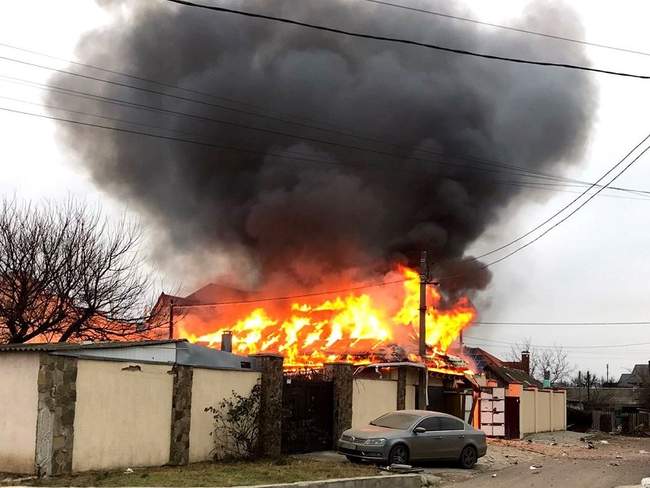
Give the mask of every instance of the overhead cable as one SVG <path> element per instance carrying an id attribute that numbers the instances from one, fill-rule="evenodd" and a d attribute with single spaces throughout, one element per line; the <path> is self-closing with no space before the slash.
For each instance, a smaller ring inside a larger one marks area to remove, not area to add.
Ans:
<path id="1" fill-rule="evenodd" d="M 483 21 L 476 19 L 430 10 L 379 0 L 362 0 L 367 2 L 400 9 L 437 16 L 443 18 L 472 23 L 485 26 L 531 35 L 579 44 L 582 45 L 618 51 L 628 53 L 646 56 L 650 56 L 649 52 L 615 46 L 578 39 L 536 31 L 529 29 L 519 28 L 511 26 Z"/>
<path id="2" fill-rule="evenodd" d="M 390 37 L 350 31 L 338 28 L 319 25 L 309 23 L 286 18 L 244 11 L 211 5 L 206 5 L 184 0 L 166 0 L 172 3 L 218 12 L 232 14 L 276 22 L 353 37 L 422 47 L 448 53 L 475 57 L 492 60 L 521 64 L 577 70 L 646 80 L 650 79 L 650 75 L 644 75 L 597 68 L 567 63 L 551 62 L 495 55 L 466 50 L 401 38 Z"/>

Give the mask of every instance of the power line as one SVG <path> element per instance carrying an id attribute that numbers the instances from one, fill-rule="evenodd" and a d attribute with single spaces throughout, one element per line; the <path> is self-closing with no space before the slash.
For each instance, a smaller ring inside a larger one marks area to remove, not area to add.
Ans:
<path id="1" fill-rule="evenodd" d="M 367 151 L 390 157 L 400 157 L 391 153 L 358 146 L 353 146 L 320 139 L 308 138 L 293 134 L 241 124 L 196 114 L 163 108 L 112 97 L 102 96 L 49 84 L 43 84 L 7 76 L 0 76 L 12 82 L 40 87 L 47 90 L 125 107 L 135 108 L 143 110 L 158 112 L 174 116 L 186 117 L 200 121 L 228 125 L 233 125 L 240 128 L 270 132 L 290 137 L 344 147 L 361 151 Z M 496 169 L 444 161 L 420 158 L 411 156 L 403 158 L 445 166 L 460 167 L 467 170 L 494 173 L 511 173 L 516 176 L 527 178 L 549 179 L 559 181 L 575 182 L 574 186 L 595 185 L 591 183 L 532 171 L 525 168 L 503 164 L 504 168 L 516 167 L 517 171 L 510 171 L 506 169 Z M 546 183 L 523 180 L 507 181 L 494 179 L 491 181 L 527 188 L 536 188 L 543 185 L 561 187 L 558 183 Z M 613 187 L 612 190 L 630 193 L 645 197 L 650 195 L 650 191 Z M 473 179 L 453 174 L 453 178 L 461 180 Z M 153 127 L 158 129 L 175 132 L 172 129 Z M 50 68 L 40 65 L 35 65 L 45 69 Z M 74 75 L 84 77 L 82 74 L 74 73 Z M 464 158 L 460 159 L 475 160 L 475 158 Z M 405 149 L 399 146 L 394 145 L 399 149 Z M 92 116 L 98 116 L 94 114 L 85 114 Z M 134 125 L 148 125 L 136 123 Z M 477 160 L 482 164 L 482 160 Z M 133 123 L 128 121 L 124 123 Z M 164 95 L 161 91 L 159 94 Z"/>
<path id="2" fill-rule="evenodd" d="M 311 125 L 261 113 L 252 112 L 184 97 L 179 97 L 175 95 L 143 88 L 131 85 L 54 68 L 13 58 L 0 56 L 1 59 L 43 69 L 51 70 L 64 74 L 129 88 L 154 94 L 210 106 L 222 109 L 260 117 L 316 130 L 323 131 L 367 141 L 391 146 L 399 150 L 412 150 L 412 148 L 364 135 L 355 134 L 346 130 L 334 129 Z M 469 155 L 457 155 L 419 148 L 415 151 L 440 156 L 450 157 L 473 162 L 488 166 L 508 169 L 519 176 L 544 178 L 553 180 L 574 182 L 581 185 L 591 184 L 584 181 L 553 175 L 516 165 Z M 255 107 L 250 103 L 221 97 L 203 92 L 188 89 L 162 82 L 125 73 L 115 70 L 69 60 L 3 43 L 0 45 L 14 49 L 55 59 L 90 68 L 163 86 L 195 93 L 214 98 L 218 98 Z M 106 100 L 116 100 L 107 97 L 103 97 L 60 87 L 54 88 Z M 611 187 L 612 190 L 650 195 L 649 191 L 633 190 Z M 153 107 L 122 100 L 119 102 L 135 106 L 145 107 L 159 111 L 166 111 L 158 107 Z M 447 162 L 437 162 L 433 163 L 459 166 L 472 169 L 477 168 L 470 165 L 462 165 Z M 172 111 L 181 115 L 197 118 L 201 116 Z M 33 82 L 26 83 L 49 87 L 52 85 L 44 85 Z M 223 121 L 210 119 L 216 123 L 228 123 Z M 10 79 L 27 82 L 18 78 L 6 77 Z M 287 137 L 301 137 L 293 134 Z M 373 150 L 355 147 L 359 150 Z M 256 130 L 247 125 L 245 128 Z M 324 144 L 329 142 L 318 139 Z M 418 160 L 426 161 L 421 158 L 412 158 Z"/>
<path id="3" fill-rule="evenodd" d="M 331 295 L 371 288 L 380 287 L 403 283 L 409 280 L 405 279 L 396 280 L 345 288 L 320 292 L 316 292 L 293 295 L 289 295 L 272 297 L 266 297 L 254 299 L 229 301 L 214 302 L 197 304 L 174 304 L 174 308 L 210 308 L 219 306 L 232 305 L 248 304 L 273 301 L 281 301 L 320 296 L 327 295 Z"/>
<path id="4" fill-rule="evenodd" d="M 536 242 L 555 228 L 564 222 L 578 211 L 626 171 L 642 156 L 650 149 L 650 144 L 606 184 L 602 185 L 597 191 L 570 213 L 559 221 L 531 240 L 496 260 L 482 265 L 476 270 L 438 278 L 439 281 L 448 280 L 464 276 L 489 267 L 501 262 L 505 260 Z M 494 249 L 473 258 L 476 261 L 482 258 L 507 248 L 529 236 L 550 222 L 578 201 L 619 166 L 623 164 L 628 157 L 650 138 L 650 132 L 633 148 L 620 160 L 606 172 L 595 182 L 577 197 L 558 211 L 538 225 L 524 234 L 509 242 Z"/>
<path id="5" fill-rule="evenodd" d="M 504 322 L 482 321 L 473 322 L 473 325 L 490 326 L 520 326 L 524 327 L 529 326 L 570 326 L 568 327 L 577 326 L 635 326 L 650 325 L 650 321 L 638 321 L 622 322 L 618 321 L 606 322 L 564 322 L 560 321 L 554 322 L 534 322 L 518 321 Z"/>
<path id="6" fill-rule="evenodd" d="M 61 87 L 52 86 L 56 89 L 91 97 L 111 102 L 117 102 L 131 106 L 162 112 L 235 127 L 242 129 L 251 130 L 353 150 L 370 152 L 384 156 L 401 158 L 486 172 L 497 173 L 501 172 L 514 174 L 524 177 L 532 177 L 562 181 L 563 180 L 585 184 L 587 183 L 541 172 L 518 166 L 491 160 L 487 160 L 471 156 L 461 156 L 421 149 L 416 151 L 475 162 L 488 167 L 456 163 L 449 161 L 436 161 L 415 156 L 403 156 L 380 150 L 285 132 L 273 129 L 258 127 L 196 114 L 191 114 L 174 110 L 151 106 L 126 100 L 107 97 Z M 257 116 L 312 129 L 319 130 L 391 146 L 398 150 L 413 150 L 408 147 L 342 131 L 313 126 L 289 120 L 202 101 L 123 83 L 55 68 L 0 55 L 0 59 L 42 69 L 131 89 L 148 93 L 196 103 L 249 115 Z M 24 82 L 20 78 L 5 77 Z M 493 165 L 499 169 L 489 168 Z M 44 86 L 53 87 L 46 83 Z M 31 83 L 43 86 L 43 84 Z"/>
<path id="7" fill-rule="evenodd" d="M 588 203 L 607 187 L 607 183 L 567 215 L 530 241 L 529 241 L 498 259 L 487 264 L 487 266 L 491 266 L 500 262 L 501 262 L 531 245 L 537 241 L 571 217 Z M 624 173 L 628 169 L 650 149 L 648 145 L 644 150 L 629 163 L 616 175 L 610 180 L 610 183 L 614 181 Z M 650 134 L 644 139 L 644 141 L 650 138 Z"/>
<path id="8" fill-rule="evenodd" d="M 565 346 L 553 345 L 533 345 L 533 347 L 540 349 L 554 349 L 558 348 L 567 349 L 598 349 L 641 346 L 650 345 L 649 341 L 644 343 L 634 343 L 603 345 L 605 344 L 593 345 Z M 464 338 L 483 342 L 515 346 L 520 345 L 514 342 L 486 339 L 464 335 Z"/>
<path id="9" fill-rule="evenodd" d="M 646 56 L 650 56 L 648 52 L 598 43 L 557 35 L 550 34 L 511 26 L 483 21 L 471 18 L 465 17 L 404 5 L 389 2 L 380 0 L 362 0 L 367 2 L 405 10 L 428 14 L 444 18 L 487 26 L 536 36 L 569 42 L 589 46 L 601 48 Z"/>
<path id="10" fill-rule="evenodd" d="M 77 110 L 73 110 L 50 104 L 42 104 L 12 97 L 0 96 L 3 99 L 45 108 L 91 117 L 168 132 L 186 135 L 195 136 L 192 132 L 157 126 L 120 118 L 101 115 Z M 387 168 L 349 161 L 345 162 L 328 161 L 310 158 L 300 153 L 288 151 L 278 156 L 290 160 L 297 159 L 288 156 L 296 155 L 302 161 L 347 167 L 353 167 L 359 170 L 373 170 L 397 172 L 405 172 L 417 174 L 424 174 L 431 177 L 435 177 L 440 175 L 423 169 L 395 168 Z M 562 188 L 578 185 L 572 185 L 556 183 L 545 183 L 522 180 L 509 180 L 481 178 L 481 181 L 490 182 L 516 187 L 561 192 L 576 193 Z M 130 102 L 93 95 L 74 90 L 60 89 L 53 89 L 66 94 L 70 92 L 75 96 L 90 99 L 99 99 L 108 103 L 115 103 L 120 106 L 132 107 Z M 640 198 L 633 198 L 616 195 L 603 195 L 612 198 L 620 198 L 632 200 L 650 200 L 644 192 L 639 190 L 632 190 L 621 188 L 620 190 L 635 194 L 639 192 Z M 447 177 L 459 180 L 474 180 L 475 178 L 451 174 Z M 157 108 L 146 105 L 138 104 L 134 108 L 157 110 Z M 240 150 L 241 148 L 230 146 L 234 150 Z M 178 112 L 179 115 L 193 115 Z"/>
<path id="11" fill-rule="evenodd" d="M 141 81 L 205 96 L 250 106 L 263 110 L 263 108 L 244 101 L 220 97 L 209 93 L 193 90 L 147 78 L 133 75 L 119 71 L 85 63 L 80 63 L 75 61 L 62 58 L 4 43 L 0 43 L 1 46 L 62 61 L 81 66 Z M 436 155 L 456 158 L 480 163 L 489 166 L 502 167 L 550 178 L 571 181 L 578 183 L 585 183 L 580 181 L 547 174 L 527 168 L 511 164 L 470 155 L 460 155 L 440 152 L 418 148 L 417 151 Z M 381 144 L 386 144 L 399 149 L 413 150 L 409 147 L 388 142 L 384 139 L 357 133 L 353 133 L 346 129 L 334 129 L 300 123 L 282 118 L 272 117 L 274 120 L 316 130 L 324 131 Z M 256 116 L 270 118 L 265 114 L 254 113 L 220 105 L 212 104 L 213 107 Z M 30 63 L 13 58 L 3 57 L 5 61 L 15 62 L 44 69 L 55 69 L 40 64 Z M 86 77 L 82 74 L 61 70 L 57 70 L 62 73 L 74 76 Z M 140 90 L 141 88 L 122 83 L 119 86 Z M 87 77 L 85 78 L 108 83 L 113 83 L 109 80 Z M 154 94 L 178 98 L 173 95 L 158 92 L 154 92 Z M 181 98 L 180 100 L 204 103 L 200 100 Z"/>
<path id="12" fill-rule="evenodd" d="M 288 151 L 278 154 L 270 152 L 256 151 L 246 148 L 219 145 L 218 148 L 241 152 L 253 153 L 293 161 L 297 161 L 332 166 L 338 166 L 348 168 L 354 168 L 358 170 L 373 170 L 406 173 L 412 173 L 436 178 L 438 174 L 423 170 L 404 168 L 386 168 L 378 166 L 348 161 L 346 162 L 318 159 L 294 152 Z M 72 110 L 49 104 L 42 104 L 9 97 L 0 96 L 0 98 L 45 108 L 98 118 L 111 121 L 174 133 L 193 136 L 197 135 L 189 132 L 137 122 L 126 119 L 95 114 L 76 110 Z M 521 179 L 513 181 L 481 178 L 481 181 L 535 189 L 539 188 L 532 183 Z M 204 145 L 201 141 L 196 140 L 178 139 L 182 142 L 193 143 Z M 472 178 L 459 176 L 449 176 L 459 180 L 472 180 Z M 633 198 L 633 200 L 650 200 L 646 198 Z M 543 188 L 549 190 L 564 191 L 560 189 Z M 612 195 L 606 195 L 612 197 L 626 198 L 620 196 Z"/>
<path id="13" fill-rule="evenodd" d="M 647 80 L 650 76 L 596 68 L 566 63 L 548 62 L 501 56 L 454 48 L 434 44 L 399 38 L 375 35 L 344 30 L 342 29 L 318 25 L 285 18 L 208 5 L 199 4 L 185 0 L 166 0 L 169 2 L 186 6 L 233 14 L 277 22 L 354 37 L 422 47 L 449 53 L 476 57 L 486 59 L 521 64 L 569 69 Z"/>

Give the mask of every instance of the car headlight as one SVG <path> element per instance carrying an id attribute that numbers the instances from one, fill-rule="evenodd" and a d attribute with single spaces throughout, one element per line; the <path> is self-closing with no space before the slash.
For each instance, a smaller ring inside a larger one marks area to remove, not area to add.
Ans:
<path id="1" fill-rule="evenodd" d="M 387 440 L 383 438 L 377 438 L 375 439 L 366 439 L 363 443 L 363 445 L 370 446 L 383 446 Z"/>

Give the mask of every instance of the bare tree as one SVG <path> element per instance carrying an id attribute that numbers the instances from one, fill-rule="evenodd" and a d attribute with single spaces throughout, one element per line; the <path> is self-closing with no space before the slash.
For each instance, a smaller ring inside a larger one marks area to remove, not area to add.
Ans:
<path id="1" fill-rule="evenodd" d="M 162 325 L 162 319 L 148 316 L 149 280 L 142 271 L 142 264 L 138 252 L 140 236 L 136 226 L 128 224 L 123 219 L 115 225 L 110 225 L 100 212 L 87 210 L 83 205 L 70 201 L 63 204 L 49 204 L 37 205 L 20 203 L 15 200 L 4 200 L 1 205 L 0 226 L 0 342 L 20 343 L 32 340 L 55 341 L 104 340 L 149 337 Z"/>
<path id="2" fill-rule="evenodd" d="M 521 357 L 521 351 L 528 351 L 530 354 L 530 374 L 539 381 L 543 381 L 545 372 L 549 373 L 550 380 L 552 385 L 558 384 L 562 384 L 568 381 L 571 373 L 574 369 L 569 362 L 567 352 L 560 346 L 556 345 L 550 348 L 536 348 L 533 344 L 530 338 L 523 341 L 512 346 L 509 355 L 509 360 L 514 361 L 519 361 Z"/>

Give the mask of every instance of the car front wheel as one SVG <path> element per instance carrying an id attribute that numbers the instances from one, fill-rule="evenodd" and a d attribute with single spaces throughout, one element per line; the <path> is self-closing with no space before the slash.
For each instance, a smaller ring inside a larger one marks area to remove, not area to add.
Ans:
<path id="1" fill-rule="evenodd" d="M 476 448 L 468 445 L 464 447 L 461 453 L 460 458 L 460 464 L 462 468 L 469 469 L 473 467 L 476 463 L 478 457 Z"/>
<path id="2" fill-rule="evenodd" d="M 409 453 L 408 449 L 405 445 L 401 444 L 397 444 L 391 448 L 388 459 L 389 464 L 408 464 L 409 460 Z"/>

